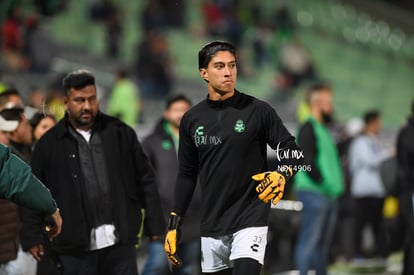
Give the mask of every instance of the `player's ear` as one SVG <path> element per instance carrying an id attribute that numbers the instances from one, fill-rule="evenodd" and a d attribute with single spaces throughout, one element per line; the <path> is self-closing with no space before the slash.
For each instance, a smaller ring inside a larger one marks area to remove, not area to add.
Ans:
<path id="1" fill-rule="evenodd" d="M 203 78 L 207 83 L 209 82 L 208 78 L 208 74 L 206 69 L 202 68 L 199 70 L 201 78 Z"/>

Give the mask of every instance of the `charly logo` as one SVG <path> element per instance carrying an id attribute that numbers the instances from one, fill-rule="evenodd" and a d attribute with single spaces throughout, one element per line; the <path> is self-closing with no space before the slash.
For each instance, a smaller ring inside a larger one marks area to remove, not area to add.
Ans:
<path id="1" fill-rule="evenodd" d="M 250 248 L 251 248 L 253 252 L 258 252 L 258 248 L 261 247 L 257 244 L 253 244 Z"/>
<path id="2" fill-rule="evenodd" d="M 203 144 L 207 144 L 207 136 L 204 135 L 204 126 L 201 125 L 196 128 L 194 136 L 194 141 L 197 147 Z"/>
<path id="3" fill-rule="evenodd" d="M 245 131 L 245 125 L 243 121 L 244 120 L 237 120 L 234 126 L 234 129 L 237 133 L 241 133 Z"/>
<path id="4" fill-rule="evenodd" d="M 204 126 L 198 126 L 195 132 L 196 136 L 200 136 L 204 135 Z"/>

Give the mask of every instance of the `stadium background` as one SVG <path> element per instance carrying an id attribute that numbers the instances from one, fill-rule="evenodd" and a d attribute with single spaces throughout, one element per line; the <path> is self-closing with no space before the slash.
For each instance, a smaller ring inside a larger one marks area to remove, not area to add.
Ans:
<path id="1" fill-rule="evenodd" d="M 278 7 L 286 4 L 297 27 L 295 32 L 308 51 L 320 77 L 330 82 L 334 89 L 335 112 L 337 121 L 344 126 L 352 118 L 359 117 L 368 109 L 376 108 L 382 111 L 384 129 L 381 136 L 385 147 L 393 147 L 396 132 L 406 121 L 414 95 L 414 5 L 411 1 L 303 0 L 283 1 L 263 0 L 259 2 L 265 18 L 271 18 Z M 49 16 L 42 17 L 41 27 L 57 45 L 57 53 L 52 62 L 50 72 L 40 75 L 24 71 L 7 70 L 0 54 L 0 80 L 5 83 L 13 83 L 24 96 L 28 96 L 31 87 L 36 86 L 47 89 L 48 83 L 58 75 L 80 67 L 88 68 L 96 74 L 100 90 L 101 108 L 105 109 L 106 99 L 114 83 L 114 73 L 120 67 L 131 67 L 136 57 L 136 47 L 143 34 L 140 24 L 140 16 L 147 1 L 112 0 L 121 8 L 123 30 L 119 57 L 115 59 L 106 58 L 105 25 L 90 18 L 90 7 L 100 1 L 68 0 L 64 1 L 50 0 L 45 2 L 52 11 L 64 2 L 64 7 Z M 257 32 L 245 10 L 241 9 L 241 17 L 246 22 L 242 47 L 238 50 L 243 54 L 243 61 L 247 74 L 239 78 L 237 88 L 242 91 L 266 100 L 275 107 L 293 133 L 297 127 L 297 111 L 306 85 L 300 85 L 286 95 L 275 89 L 275 80 L 277 73 L 277 33 L 271 34 L 266 41 L 266 46 L 270 54 L 262 67 L 256 67 L 253 61 L 251 44 Z M 197 51 L 212 38 L 205 33 L 205 25 L 201 8 L 202 0 L 187 0 L 185 4 L 185 26 L 181 28 L 171 28 L 165 32 L 173 62 L 174 85 L 173 92 L 181 92 L 187 94 L 196 102 L 206 96 L 204 83 L 200 81 L 197 68 Z M 140 137 L 145 136 L 162 113 L 164 100 L 143 99 L 143 121 L 137 128 Z M 0 4 L 0 22 L 5 21 L 7 8 L 17 1 L 11 0 L 2 0 Z M 34 1 L 22 0 L 23 14 L 31 14 L 35 8 Z M 251 1 L 238 1 L 242 3 Z"/>

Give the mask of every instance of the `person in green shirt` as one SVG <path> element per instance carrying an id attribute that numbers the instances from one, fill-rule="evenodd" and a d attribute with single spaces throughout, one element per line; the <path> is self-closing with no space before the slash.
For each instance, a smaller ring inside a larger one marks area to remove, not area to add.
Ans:
<path id="1" fill-rule="evenodd" d="M 331 86 L 324 84 L 315 84 L 308 91 L 309 117 L 299 129 L 298 142 L 304 153 L 304 166 L 309 168 L 298 172 L 294 179 L 295 196 L 302 202 L 303 206 L 301 217 L 301 225 L 296 246 L 295 257 L 296 266 L 301 275 L 305 275 L 311 269 L 315 269 L 317 275 L 327 274 L 329 248 L 335 226 L 337 214 L 337 199 L 344 190 L 344 181 L 338 152 L 336 146 L 327 126 L 332 120 L 333 107 Z"/>
<path id="2" fill-rule="evenodd" d="M 121 69 L 117 72 L 116 81 L 113 89 L 108 100 L 107 113 L 118 118 L 127 124 L 132 127 L 136 126 L 139 120 L 140 104 L 139 95 L 139 91 L 137 85 L 133 81 L 128 78 L 126 71 Z"/>
<path id="3" fill-rule="evenodd" d="M 51 218 L 53 226 L 47 227 L 48 234 L 49 238 L 53 238 L 60 234 L 62 225 L 62 219 L 58 208 L 49 190 L 32 174 L 30 166 L 13 154 L 9 148 L 1 144 L 0 145 L 0 198 L 8 200 L 25 207 L 38 211 Z"/>

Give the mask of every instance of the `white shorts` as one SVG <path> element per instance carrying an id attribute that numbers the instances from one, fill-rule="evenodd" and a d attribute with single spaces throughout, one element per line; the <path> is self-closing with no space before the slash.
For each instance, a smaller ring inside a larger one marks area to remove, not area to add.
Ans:
<path id="1" fill-rule="evenodd" d="M 201 237 L 201 254 L 202 252 L 201 263 L 202 271 L 207 273 L 216 272 L 233 267 L 232 261 L 241 258 L 251 258 L 263 265 L 263 264 L 267 242 L 267 235 L 268 229 L 267 225 L 262 227 L 251 227 L 240 230 L 233 234 L 217 237 Z"/>

